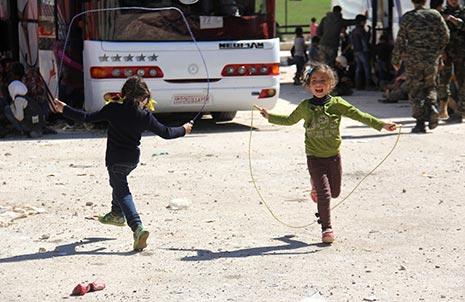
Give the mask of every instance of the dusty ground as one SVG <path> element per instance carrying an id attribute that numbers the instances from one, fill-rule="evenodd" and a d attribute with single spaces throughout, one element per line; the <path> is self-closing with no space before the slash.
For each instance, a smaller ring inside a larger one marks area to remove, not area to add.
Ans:
<path id="1" fill-rule="evenodd" d="M 13 139 L 0 141 L 0 213 L 3 223 L 0 229 L 0 301 L 57 301 L 65 299 L 92 301 L 303 301 L 461 301 L 465 301 L 465 235 L 464 216 L 465 124 L 438 127 L 434 132 L 424 135 L 412 135 L 408 133 L 413 124 L 407 102 L 389 105 L 378 103 L 379 93 L 357 93 L 347 99 L 360 108 L 384 119 L 391 119 L 404 125 L 399 145 L 389 159 L 343 204 L 332 213 L 337 240 L 332 246 L 321 245 L 319 227 L 315 224 L 303 229 L 292 229 L 279 224 L 266 212 L 251 184 L 247 159 L 250 118 L 250 112 L 240 112 L 234 122 L 218 125 L 203 121 L 197 124 L 193 134 L 186 138 L 168 141 L 150 135 L 143 137 L 141 165 L 130 175 L 130 185 L 145 225 L 151 232 L 149 246 L 143 253 L 132 253 L 132 235 L 129 229 L 101 225 L 85 218 L 109 211 L 110 193 L 104 162 L 105 137 L 103 132 L 65 132 L 39 140 Z M 302 125 L 287 127 L 270 125 L 256 114 L 252 145 L 253 169 L 263 195 L 279 217 L 290 223 L 299 225 L 313 221 L 315 206 L 309 199 L 309 178 L 305 162 Z M 350 120 L 343 120 L 343 196 L 384 157 L 395 142 L 396 134 L 375 131 Z M 298 87 L 284 84 L 276 111 L 289 112 L 306 94 Z M 89 282 L 102 279 L 108 287 L 102 291 L 88 294 L 82 298 L 69 297 L 71 291 L 78 282 Z M 175 211 L 166 208 L 173 198 L 187 198 L 192 204 L 186 209 Z M 8 222 L 14 205 L 17 211 L 45 212 Z"/>

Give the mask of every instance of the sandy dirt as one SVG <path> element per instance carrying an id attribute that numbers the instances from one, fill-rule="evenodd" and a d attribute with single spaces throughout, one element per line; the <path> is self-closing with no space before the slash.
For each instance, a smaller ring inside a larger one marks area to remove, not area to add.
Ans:
<path id="1" fill-rule="evenodd" d="M 104 163 L 105 135 L 103 131 L 65 131 L 36 140 L 10 138 L 0 142 L 0 301 L 59 301 L 69 299 L 92 301 L 465 301 L 465 198 L 465 125 L 440 125 L 432 134 L 414 135 L 408 133 L 413 125 L 408 103 L 384 104 L 377 102 L 380 92 L 357 92 L 347 100 L 363 110 L 404 125 L 399 144 L 389 159 L 364 182 L 333 214 L 333 224 L 337 238 L 332 246 L 321 245 L 319 225 L 315 224 L 303 229 L 294 229 L 282 225 L 272 218 L 260 202 L 251 182 L 248 163 L 250 112 L 241 112 L 233 122 L 216 125 L 206 119 L 197 123 L 191 136 L 169 141 L 150 135 L 143 136 L 141 163 L 128 180 L 145 226 L 151 232 L 148 249 L 140 253 L 132 253 L 132 234 L 128 227 L 121 228 L 103 225 L 87 218 L 109 211 L 111 194 Z M 309 199 L 309 179 L 304 152 L 302 123 L 289 127 L 270 125 L 255 112 L 255 128 L 252 141 L 252 158 L 253 170 L 262 194 L 278 216 L 290 224 L 300 225 L 314 221 L 315 204 Z M 342 126 L 343 187 L 340 201 L 366 173 L 379 163 L 394 144 L 397 134 L 376 131 L 346 118 Z M 283 83 L 281 98 L 274 111 L 288 114 L 307 94 L 299 87 Z M 69 296 L 76 283 L 104 280 L 106 289 L 78 298 Z M 191 203 L 186 209 L 174 210 L 167 208 L 172 199 L 185 198 Z"/>

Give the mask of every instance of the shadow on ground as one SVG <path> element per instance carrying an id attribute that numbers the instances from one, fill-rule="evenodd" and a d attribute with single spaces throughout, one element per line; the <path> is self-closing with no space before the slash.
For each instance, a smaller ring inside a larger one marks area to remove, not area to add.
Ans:
<path id="1" fill-rule="evenodd" d="M 111 240 L 115 240 L 115 238 L 91 237 L 89 238 L 85 238 L 82 240 L 68 244 L 60 245 L 58 246 L 52 251 L 41 252 L 21 255 L 14 256 L 6 258 L 0 258 L 0 263 L 9 263 L 26 261 L 47 259 L 59 257 L 79 255 L 112 255 L 127 256 L 136 254 L 137 252 L 133 251 L 123 252 L 107 252 L 103 251 L 107 248 L 101 247 L 97 248 L 93 250 L 77 251 L 76 248 L 83 245 L 99 242 Z"/>
<path id="2" fill-rule="evenodd" d="M 304 242 L 292 239 L 295 235 L 286 235 L 282 237 L 274 238 L 272 239 L 286 243 L 283 245 L 258 247 L 227 251 L 214 252 L 206 249 L 193 249 L 171 248 L 165 249 L 172 251 L 181 251 L 196 252 L 196 255 L 192 256 L 186 256 L 180 259 L 183 261 L 206 261 L 224 258 L 242 258 L 254 256 L 290 255 L 299 255 L 310 254 L 318 252 L 324 247 L 328 246 L 327 244 L 319 243 L 308 244 Z M 308 251 L 296 252 L 279 252 L 282 251 L 290 251 L 308 247 L 320 247 L 317 249 L 313 249 Z"/>

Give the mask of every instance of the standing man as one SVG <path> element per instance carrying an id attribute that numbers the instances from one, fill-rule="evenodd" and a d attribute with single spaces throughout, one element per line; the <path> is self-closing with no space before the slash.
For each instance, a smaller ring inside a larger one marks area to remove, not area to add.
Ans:
<path id="1" fill-rule="evenodd" d="M 465 21 L 465 8 L 460 6 L 459 0 L 447 0 L 447 4 L 443 14 L 450 32 L 450 41 L 446 48 L 446 65 L 448 64 L 453 67 L 457 85 L 458 94 L 456 102 L 457 102 L 457 109 L 449 118 L 446 122 L 453 123 L 462 123 L 462 114 L 465 114 Z"/>
<path id="2" fill-rule="evenodd" d="M 449 39 L 449 31 L 444 20 L 438 11 L 424 8 L 426 0 L 411 0 L 415 8 L 403 15 L 393 52 L 392 61 L 394 68 L 399 69 L 401 60 L 404 62 L 407 85 L 409 93 L 409 98 L 412 108 L 412 115 L 416 120 L 416 126 L 412 129 L 412 133 L 426 133 L 425 122 L 428 121 L 428 127 L 432 129 L 436 128 L 438 124 L 438 113 L 436 107 L 436 100 L 437 96 L 436 89 L 439 58 Z"/>
<path id="3" fill-rule="evenodd" d="M 452 73 L 452 65 L 449 59 L 445 50 L 442 55 L 440 61 L 439 65 L 437 91 L 437 100 L 439 103 L 439 119 L 448 119 L 448 103 L 450 95 L 450 91 L 449 87 Z M 444 0 L 430 0 L 430 8 L 436 10 L 444 17 L 443 13 L 444 9 Z"/>
<path id="4" fill-rule="evenodd" d="M 365 26 L 367 21 L 367 17 L 363 15 L 357 15 L 355 19 L 356 21 L 356 27 L 351 33 L 351 38 L 354 55 L 356 64 L 355 77 L 355 85 L 356 89 L 369 89 L 371 84 L 371 78 L 370 53 L 369 44 L 370 34 L 365 30 Z"/>
<path id="5" fill-rule="evenodd" d="M 326 16 L 321 20 L 320 24 L 317 29 L 317 33 L 320 38 L 320 47 L 321 61 L 333 67 L 334 67 L 335 60 L 338 51 L 340 40 L 341 29 L 348 26 L 355 25 L 355 20 L 347 20 L 342 18 L 342 8 L 339 6 L 334 6 L 332 12 L 328 12 Z"/>

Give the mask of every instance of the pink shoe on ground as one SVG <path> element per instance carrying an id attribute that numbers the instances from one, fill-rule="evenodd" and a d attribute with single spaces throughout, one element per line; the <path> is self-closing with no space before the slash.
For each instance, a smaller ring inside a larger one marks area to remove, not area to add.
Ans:
<path id="1" fill-rule="evenodd" d="M 105 288 L 105 283 L 100 280 L 97 280 L 93 282 L 88 284 L 81 283 L 77 285 L 76 286 L 73 290 L 71 295 L 74 296 L 82 296 L 89 292 L 97 291 L 102 290 Z"/>
<path id="2" fill-rule="evenodd" d="M 323 243 L 332 244 L 335 239 L 335 235 L 332 229 L 330 227 L 322 232 L 322 241 Z"/>

